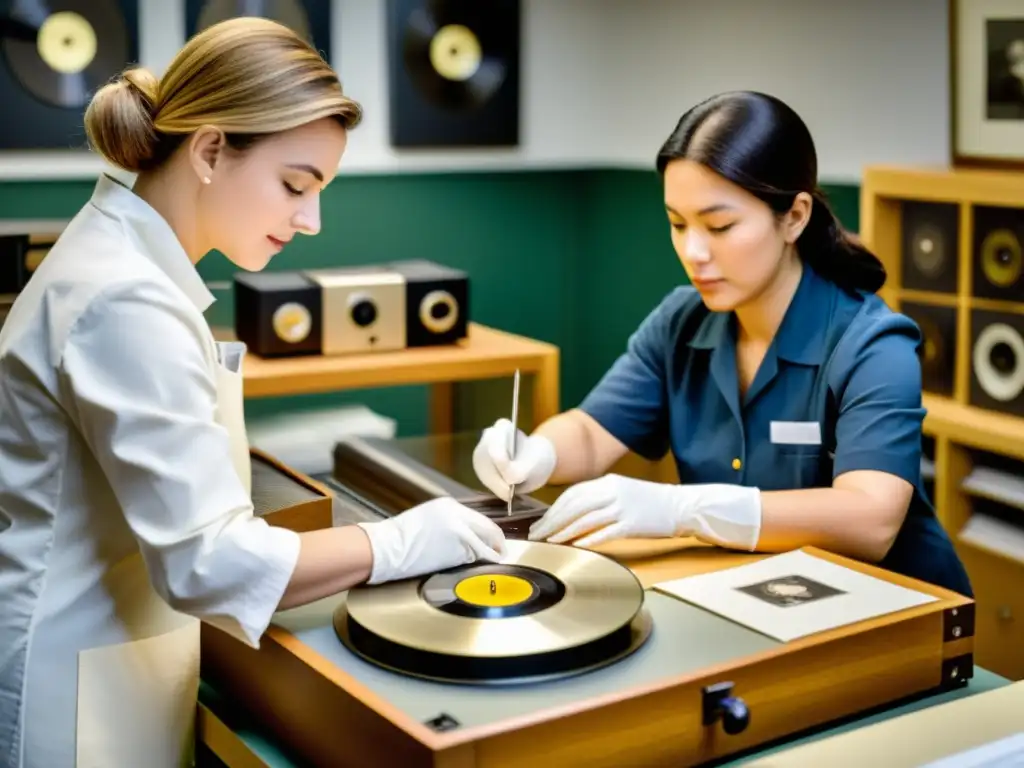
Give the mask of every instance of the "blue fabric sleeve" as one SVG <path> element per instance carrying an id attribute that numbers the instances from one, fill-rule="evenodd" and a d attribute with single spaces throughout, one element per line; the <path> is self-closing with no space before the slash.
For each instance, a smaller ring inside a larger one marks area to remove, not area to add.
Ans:
<path id="1" fill-rule="evenodd" d="M 593 418 L 607 431 L 632 451 L 647 459 L 655 460 L 664 456 L 669 447 L 669 402 L 667 386 L 667 368 L 676 345 L 676 330 L 681 312 L 696 294 L 692 287 L 684 286 L 675 289 L 647 316 L 628 340 L 626 348 L 578 407 Z"/>
<path id="2" fill-rule="evenodd" d="M 853 322 L 836 351 L 831 370 L 832 387 L 837 399 L 836 447 L 834 460 L 833 477 L 853 470 L 875 470 L 895 475 L 914 485 L 919 481 L 922 444 L 922 424 L 926 413 L 922 405 L 922 384 L 920 364 L 917 351 L 922 339 L 917 325 L 907 317 L 892 311 L 880 303 L 864 311 Z"/>

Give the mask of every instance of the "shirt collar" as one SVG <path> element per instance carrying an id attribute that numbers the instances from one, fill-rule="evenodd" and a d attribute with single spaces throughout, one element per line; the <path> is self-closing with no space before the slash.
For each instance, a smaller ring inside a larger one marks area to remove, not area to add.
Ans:
<path id="1" fill-rule="evenodd" d="M 825 354 L 825 335 L 831 319 L 834 293 L 829 284 L 805 263 L 799 284 L 776 334 L 773 345 L 779 358 L 801 364 L 818 365 L 823 362 Z M 734 331 L 734 312 L 710 312 L 700 324 L 689 343 L 690 347 L 702 349 L 714 349 L 722 345 Z"/>
<path id="2" fill-rule="evenodd" d="M 121 223 L 125 232 L 139 251 L 154 262 L 185 294 L 201 312 L 205 312 L 214 302 L 214 298 L 168 223 L 160 214 L 128 187 L 105 172 L 99 178 L 90 201 L 97 210 Z"/>

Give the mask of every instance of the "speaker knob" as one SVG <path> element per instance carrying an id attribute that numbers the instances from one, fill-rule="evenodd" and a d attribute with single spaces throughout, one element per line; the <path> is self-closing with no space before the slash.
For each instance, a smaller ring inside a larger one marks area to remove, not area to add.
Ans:
<path id="1" fill-rule="evenodd" d="M 378 310 L 376 304 L 371 297 L 363 295 L 357 295 L 352 298 L 350 302 L 350 315 L 354 324 L 360 327 L 367 327 L 373 324 L 376 320 L 378 316 Z"/>

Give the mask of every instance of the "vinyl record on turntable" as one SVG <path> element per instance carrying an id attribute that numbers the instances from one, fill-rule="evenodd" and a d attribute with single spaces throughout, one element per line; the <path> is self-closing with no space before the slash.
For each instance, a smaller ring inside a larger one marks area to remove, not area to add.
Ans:
<path id="1" fill-rule="evenodd" d="M 201 30 L 225 20 L 242 16 L 258 16 L 276 21 L 288 27 L 310 42 L 321 54 L 327 62 L 331 64 L 331 0 L 186 0 L 185 7 L 186 36 L 191 37 Z"/>
<path id="2" fill-rule="evenodd" d="M 84 146 L 85 137 L 82 119 L 85 109 L 96 90 L 137 59 L 137 10 L 135 2 L 112 0 L 0 0 L 0 103 L 18 120 L 6 120 L 0 128 L 0 149 Z"/>
<path id="3" fill-rule="evenodd" d="M 573 547 L 547 543 L 507 540 L 508 552 L 501 563 L 475 563 L 424 577 L 351 590 L 335 614 L 334 627 L 341 641 L 352 651 L 372 663 L 399 673 L 438 681 L 483 684 L 525 683 L 574 675 L 610 664 L 632 653 L 646 641 L 652 628 L 644 604 L 644 589 L 630 570 L 604 555 Z"/>
<path id="4" fill-rule="evenodd" d="M 471 0 L 388 0 L 388 42 L 391 133 L 394 146 L 510 146 L 518 143 L 520 42 L 520 0 L 496 0 L 482 5 Z"/>

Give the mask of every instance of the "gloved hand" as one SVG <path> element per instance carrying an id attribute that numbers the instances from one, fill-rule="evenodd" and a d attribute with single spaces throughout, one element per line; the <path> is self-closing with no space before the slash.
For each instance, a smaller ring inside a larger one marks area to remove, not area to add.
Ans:
<path id="1" fill-rule="evenodd" d="M 516 486 L 516 492 L 527 494 L 545 485 L 556 467 L 557 457 L 554 447 L 550 440 L 540 435 L 528 436 L 518 429 L 515 459 L 511 459 L 509 451 L 513 429 L 512 423 L 507 419 L 499 419 L 494 425 L 484 430 L 473 454 L 473 467 L 478 478 L 489 490 L 504 501 L 508 501 L 510 484 Z"/>
<path id="2" fill-rule="evenodd" d="M 587 547 L 618 538 L 655 538 L 695 536 L 707 542 L 748 550 L 756 549 L 761 525 L 760 489 L 728 484 L 675 485 L 651 482 L 610 474 L 597 479 L 580 483 L 566 490 L 539 520 L 530 527 L 529 539 L 563 543 L 574 540 L 576 546 Z"/>
<path id="3" fill-rule="evenodd" d="M 481 560 L 500 561 L 505 551 L 505 535 L 493 521 L 449 497 L 439 497 L 411 508 L 387 520 L 358 524 L 368 536 L 373 554 L 373 565 L 367 583 L 371 585 L 394 580 L 414 577 Z"/>

